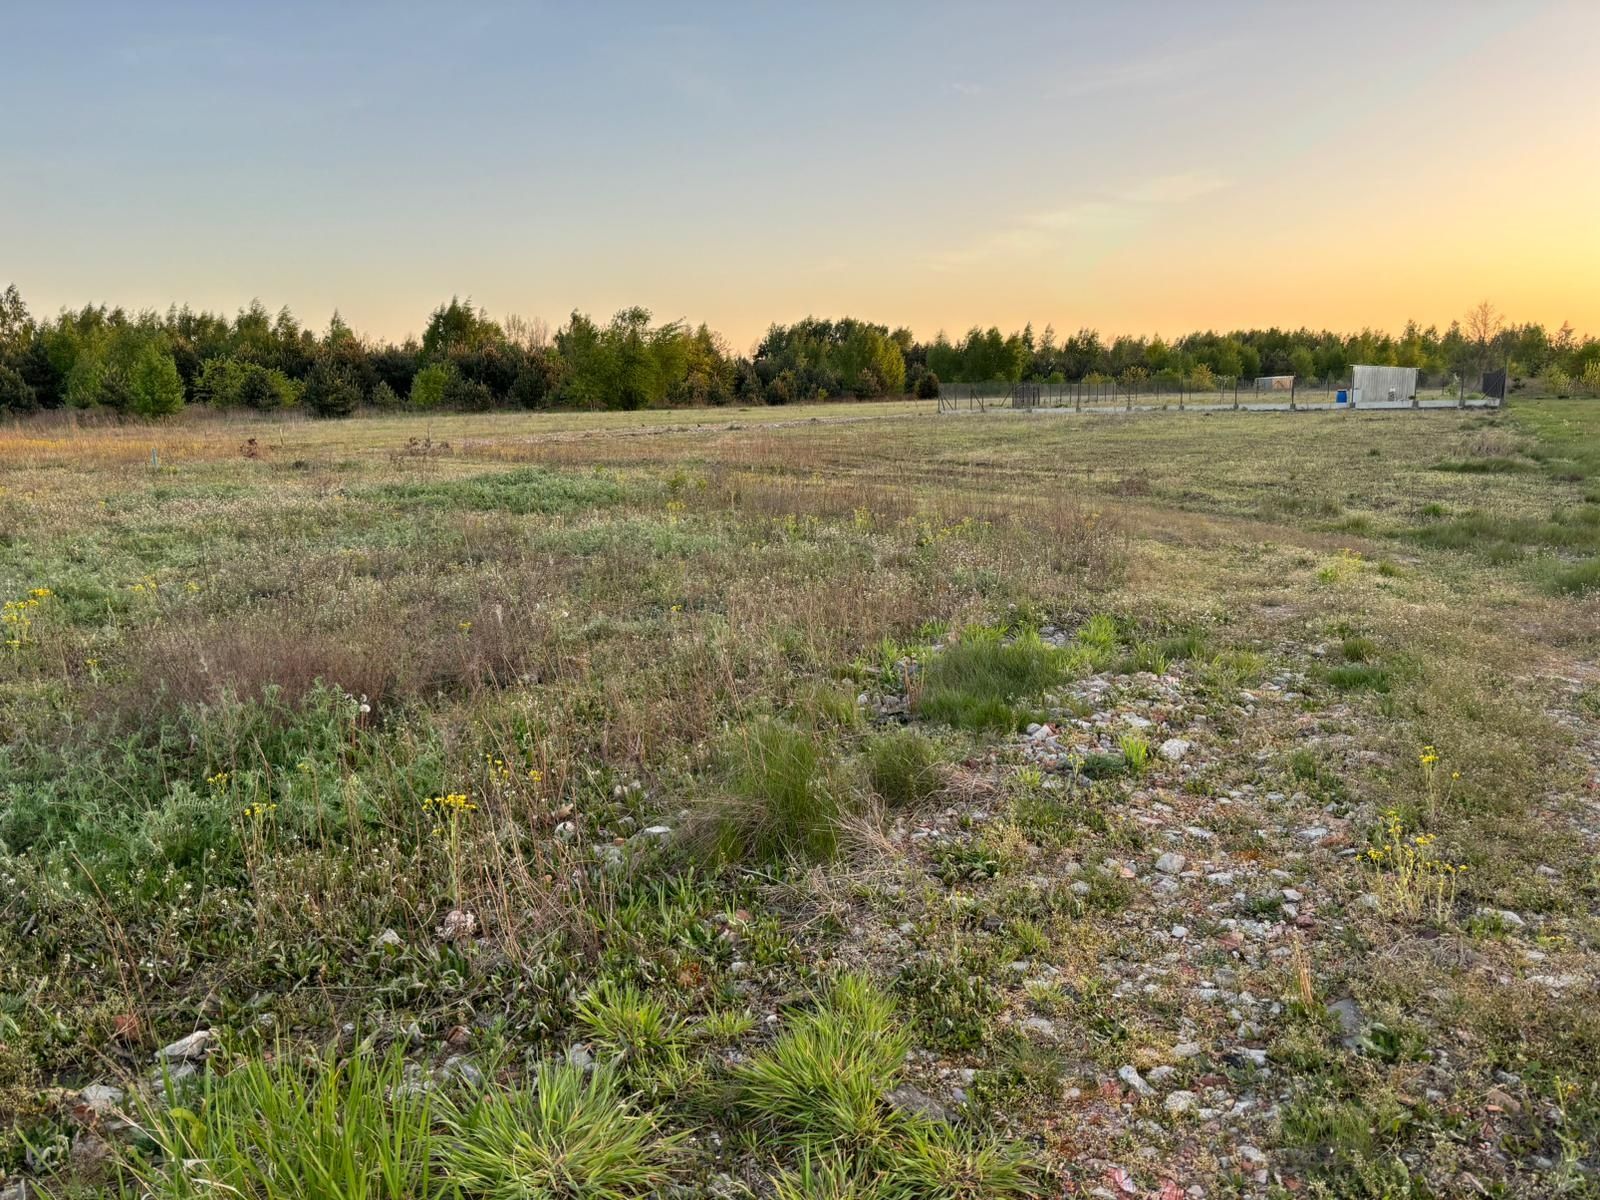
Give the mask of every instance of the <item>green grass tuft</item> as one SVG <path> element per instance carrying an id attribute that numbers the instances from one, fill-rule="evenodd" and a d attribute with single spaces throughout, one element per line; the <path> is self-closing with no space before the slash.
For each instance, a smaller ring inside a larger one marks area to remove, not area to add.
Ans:
<path id="1" fill-rule="evenodd" d="M 774 864 L 790 857 L 821 861 L 833 857 L 838 847 L 838 822 L 843 810 L 836 782 L 829 777 L 817 738 L 782 721 L 766 717 L 736 732 L 725 754 L 730 763 L 731 791 L 704 802 L 690 832 L 691 840 L 715 860 Z"/>
<path id="2" fill-rule="evenodd" d="M 874 792 L 892 808 L 905 808 L 924 802 L 939 791 L 942 781 L 941 763 L 935 744 L 925 735 L 913 729 L 898 729 L 879 735 L 869 742 L 866 752 L 868 781 Z"/>
<path id="3" fill-rule="evenodd" d="M 1043 642 L 1035 632 L 1025 632 L 1008 644 L 999 629 L 985 628 L 969 629 L 958 643 L 931 658 L 924 673 L 917 711 L 926 719 L 968 729 L 1010 729 L 1016 727 L 1024 715 L 1016 702 L 1036 696 L 1066 676 L 1067 657 Z"/>

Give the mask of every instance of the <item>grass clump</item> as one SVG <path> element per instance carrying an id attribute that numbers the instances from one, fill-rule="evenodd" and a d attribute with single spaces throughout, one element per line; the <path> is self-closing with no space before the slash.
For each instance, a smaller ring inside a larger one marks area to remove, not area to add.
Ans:
<path id="1" fill-rule="evenodd" d="M 653 1116 L 635 1111 L 621 1092 L 617 1076 L 603 1067 L 586 1073 L 583 1068 L 563 1063 L 544 1065 L 533 1090 L 492 1091 L 462 1111 L 448 1115 L 445 1123 L 449 1133 L 441 1158 L 452 1186 L 469 1195 L 554 1200 L 619 1200 L 655 1194 L 667 1182 L 681 1137 L 661 1133 Z"/>
<path id="2" fill-rule="evenodd" d="M 924 673 L 917 709 L 924 718 L 974 730 L 1013 729 L 1024 717 L 1016 704 L 1020 700 L 1036 696 L 1065 677 L 1066 657 L 1040 639 L 1037 633 L 1029 630 L 1007 643 L 1000 628 L 978 627 L 967 630 L 959 641 L 931 659 Z"/>
<path id="3" fill-rule="evenodd" d="M 938 792 L 942 782 L 941 764 L 935 744 L 925 735 L 913 729 L 898 729 L 878 736 L 869 743 L 866 753 L 868 781 L 873 791 L 892 808 L 904 808 L 922 803 Z"/>
<path id="4" fill-rule="evenodd" d="M 814 1010 L 797 1016 L 769 1050 L 734 1068 L 734 1098 L 737 1111 L 772 1144 L 799 1154 L 798 1167 L 779 1177 L 777 1195 L 799 1200 L 974 1200 L 1036 1195 L 1033 1164 L 1022 1146 L 989 1139 L 894 1108 L 888 1094 L 900 1082 L 910 1041 L 904 1025 L 896 1020 L 893 1003 L 863 975 L 849 974 L 837 978 Z"/>
<path id="5" fill-rule="evenodd" d="M 1549 590 L 1556 594 L 1583 595 L 1600 590 L 1600 556 L 1568 566 L 1559 567 L 1549 572 L 1546 583 Z"/>
<path id="6" fill-rule="evenodd" d="M 691 830 L 691 839 L 716 860 L 773 864 L 789 858 L 828 860 L 836 853 L 842 807 L 838 788 L 829 775 L 817 738 L 782 721 L 766 717 L 742 728 L 734 737 L 725 755 L 731 763 L 730 793 L 709 802 Z"/>
<path id="7" fill-rule="evenodd" d="M 309 1200 L 427 1200 L 447 1193 L 437 1126 L 447 1102 L 409 1079 L 405 1057 L 396 1050 L 382 1057 L 245 1059 L 223 1074 L 205 1074 L 191 1089 L 168 1083 L 166 1105 L 151 1105 L 140 1123 L 159 1153 L 154 1163 L 134 1162 L 133 1170 L 146 1194 L 161 1200 L 177 1200 L 224 1195 Z"/>
<path id="8" fill-rule="evenodd" d="M 1340 691 L 1370 691 L 1385 693 L 1389 691 L 1391 683 L 1388 670 L 1380 665 L 1354 661 L 1325 669 L 1324 676 L 1329 685 Z"/>
<path id="9" fill-rule="evenodd" d="M 893 1004 L 865 976 L 850 974 L 836 980 L 815 1010 L 797 1016 L 769 1050 L 734 1068 L 736 1102 L 742 1113 L 782 1145 L 817 1152 L 836 1145 L 855 1152 L 880 1147 L 891 1133 L 892 1112 L 885 1098 L 898 1079 L 911 1040 L 904 1025 L 896 1021 Z"/>

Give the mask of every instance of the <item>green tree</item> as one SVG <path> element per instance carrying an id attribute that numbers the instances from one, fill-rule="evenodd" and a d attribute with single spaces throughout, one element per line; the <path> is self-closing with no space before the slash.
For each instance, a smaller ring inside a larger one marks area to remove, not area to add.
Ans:
<path id="1" fill-rule="evenodd" d="M 133 411 L 143 416 L 154 417 L 173 414 L 183 409 L 185 398 L 183 384 L 172 355 L 153 340 L 139 350 L 128 372 L 127 383 Z"/>
<path id="2" fill-rule="evenodd" d="M 0 410 L 15 413 L 33 412 L 37 406 L 35 391 L 20 372 L 4 364 L 0 364 Z"/>
<path id="3" fill-rule="evenodd" d="M 302 398 L 307 408 L 318 417 L 339 417 L 351 415 L 362 401 L 362 391 L 349 369 L 324 357 L 316 362 L 304 383 Z"/>
<path id="4" fill-rule="evenodd" d="M 451 381 L 455 375 L 454 369 L 447 364 L 432 363 L 418 371 L 413 377 L 409 393 L 409 404 L 412 409 L 431 410 L 440 407 L 443 403 Z"/>

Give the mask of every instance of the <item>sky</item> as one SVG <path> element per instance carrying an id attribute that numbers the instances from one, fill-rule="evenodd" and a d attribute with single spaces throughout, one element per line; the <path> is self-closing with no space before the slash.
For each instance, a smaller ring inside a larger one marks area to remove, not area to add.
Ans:
<path id="1" fill-rule="evenodd" d="M 173 301 L 230 313 L 256 298 L 320 328 L 336 308 L 357 331 L 390 339 L 421 330 L 430 310 L 453 295 L 558 326 L 574 308 L 602 317 L 639 303 L 663 320 L 705 321 L 743 351 L 773 322 L 850 314 L 929 336 L 979 326 L 1163 334 L 1267 325 L 1397 329 L 1408 319 L 1443 326 L 1486 298 L 1513 319 L 1600 332 L 1600 1 L 1465 0 L 1053 3 L 736 2 L 616 3 L 89 3 L 0 0 L 0 273 L 40 315 L 89 302 L 164 309 Z"/>

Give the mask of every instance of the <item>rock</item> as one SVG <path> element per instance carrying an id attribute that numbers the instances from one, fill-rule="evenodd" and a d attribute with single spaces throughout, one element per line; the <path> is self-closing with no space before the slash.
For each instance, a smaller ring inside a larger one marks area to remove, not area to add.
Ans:
<path id="1" fill-rule="evenodd" d="M 664 840 L 672 835 L 673 830 L 670 826 L 657 824 L 647 827 L 641 831 L 640 836 Z"/>
<path id="2" fill-rule="evenodd" d="M 1562 991 L 1582 987 L 1586 982 L 1585 977 L 1577 974 L 1537 974 L 1526 977 L 1528 982 L 1547 988 L 1553 991 Z"/>
<path id="3" fill-rule="evenodd" d="M 1517 1115 L 1521 1113 L 1522 1109 L 1520 1102 L 1499 1088 L 1491 1088 L 1485 1096 L 1486 1103 L 1493 1107 L 1511 1115 Z"/>
<path id="4" fill-rule="evenodd" d="M 1296 833 L 1295 837 L 1301 841 L 1314 844 L 1326 838 L 1330 832 L 1328 828 L 1320 826 L 1312 826 Z"/>
<path id="5" fill-rule="evenodd" d="M 1155 1095 L 1155 1091 L 1144 1079 L 1132 1064 L 1125 1064 L 1118 1069 L 1118 1076 L 1128 1087 L 1141 1096 L 1150 1097 Z"/>
<path id="6" fill-rule="evenodd" d="M 1329 1010 L 1339 1021 L 1342 1044 L 1348 1049 L 1355 1049 L 1360 1045 L 1362 1032 L 1365 1026 L 1365 1017 L 1358 1004 L 1351 998 L 1346 997 L 1338 1000 L 1329 1005 Z"/>
<path id="7" fill-rule="evenodd" d="M 1184 1042 L 1174 1046 L 1171 1052 L 1171 1057 L 1180 1061 L 1186 1060 L 1197 1056 L 1202 1053 L 1202 1046 L 1196 1042 Z"/>
<path id="8" fill-rule="evenodd" d="M 1208 874 L 1206 878 L 1211 883 L 1218 886 L 1232 886 L 1235 881 L 1235 873 L 1230 871 L 1219 871 Z"/>
<path id="9" fill-rule="evenodd" d="M 403 938 L 392 928 L 385 928 L 374 941 L 377 946 L 387 949 L 397 949 L 403 947 Z"/>
<path id="10" fill-rule="evenodd" d="M 1300 903 L 1304 898 L 1303 894 L 1298 890 L 1293 888 L 1284 888 L 1281 893 L 1284 900 L 1289 903 L 1296 904 Z"/>
<path id="11" fill-rule="evenodd" d="M 208 1029 L 194 1031 L 189 1035 L 162 1048 L 158 1053 L 158 1059 L 169 1062 L 191 1062 L 203 1059 L 213 1039 L 213 1033 Z"/>
<path id="12" fill-rule="evenodd" d="M 480 1069 L 464 1056 L 452 1055 L 446 1059 L 439 1072 L 443 1078 L 457 1078 L 473 1089 L 483 1085 L 483 1075 Z"/>
<path id="13" fill-rule="evenodd" d="M 1135 729 L 1145 729 L 1149 728 L 1153 725 L 1152 721 L 1140 715 L 1130 713 L 1123 716 L 1124 723 Z"/>
<path id="14" fill-rule="evenodd" d="M 594 1057 L 587 1047 L 580 1043 L 574 1043 L 568 1047 L 564 1057 L 568 1064 L 585 1071 L 592 1069 L 594 1065 Z"/>
<path id="15" fill-rule="evenodd" d="M 934 1098 L 913 1085 L 906 1082 L 887 1094 L 887 1100 L 894 1109 L 903 1114 L 938 1121 L 948 1121 L 949 1114 L 944 1105 Z"/>
<path id="16" fill-rule="evenodd" d="M 1194 1092 L 1183 1090 L 1178 1090 L 1169 1094 L 1164 1101 L 1164 1108 L 1169 1114 L 1176 1115 L 1187 1113 L 1197 1106 L 1198 1098 Z"/>
<path id="17" fill-rule="evenodd" d="M 470 937 L 477 931 L 478 922 L 474 914 L 466 910 L 452 909 L 445 916 L 437 931 L 439 938 L 445 941 L 455 941 Z"/>
<path id="18" fill-rule="evenodd" d="M 1173 925 L 1169 931 L 1171 937 L 1177 940 L 1181 940 L 1187 937 L 1189 931 L 1188 928 L 1182 925 Z"/>
<path id="19" fill-rule="evenodd" d="M 1175 762 L 1182 760 L 1188 753 L 1191 747 L 1191 743 L 1185 739 L 1173 737 L 1163 742 L 1158 749 L 1158 753 L 1165 759 Z"/>
<path id="20" fill-rule="evenodd" d="M 565 820 L 554 827 L 554 835 L 563 842 L 571 842 L 577 837 L 577 826 L 572 820 Z"/>
<path id="21" fill-rule="evenodd" d="M 1054 1040 L 1057 1034 L 1056 1026 L 1047 1018 L 1035 1015 L 1025 1019 L 1022 1026 L 1027 1032 L 1048 1040 Z"/>
<path id="22" fill-rule="evenodd" d="M 114 1110 L 124 1099 L 125 1094 L 121 1089 L 106 1084 L 96 1083 L 83 1088 L 78 1094 L 79 1103 L 96 1115 L 104 1115 Z"/>
<path id="23" fill-rule="evenodd" d="M 1187 862 L 1186 855 L 1173 851 L 1168 851 L 1160 856 L 1155 863 L 1155 869 L 1163 874 L 1176 875 L 1183 870 Z"/>
<path id="24" fill-rule="evenodd" d="M 1162 1085 L 1177 1071 L 1172 1065 L 1161 1065 L 1150 1070 L 1146 1075 L 1147 1080 L 1154 1085 Z"/>
<path id="25" fill-rule="evenodd" d="M 1476 911 L 1480 917 L 1487 917 L 1496 918 L 1506 927 L 1519 929 L 1526 927 L 1526 921 L 1516 912 L 1509 910 L 1500 910 L 1485 906 L 1480 908 Z"/>

